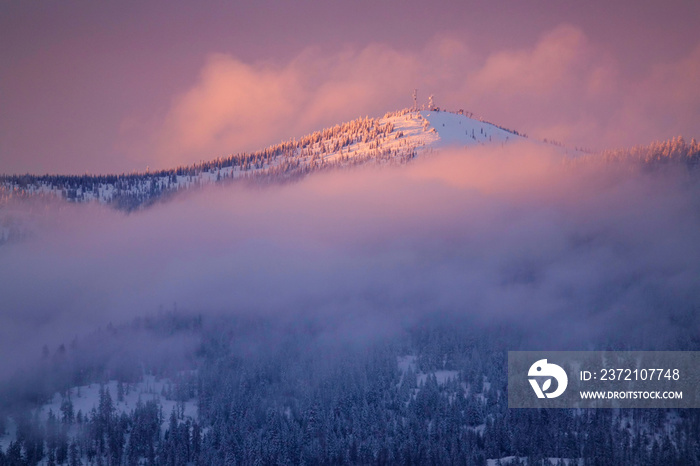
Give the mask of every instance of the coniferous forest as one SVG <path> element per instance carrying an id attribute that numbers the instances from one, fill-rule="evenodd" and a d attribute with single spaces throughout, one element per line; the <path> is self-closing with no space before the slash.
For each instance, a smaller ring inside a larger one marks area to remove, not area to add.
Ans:
<path id="1" fill-rule="evenodd" d="M 403 329 L 399 336 L 344 345 L 326 340 L 329 329 L 317 324 L 282 324 L 259 318 L 210 321 L 199 316 L 171 312 L 97 332 L 63 352 L 49 370 L 24 375 L 27 386 L 3 393 L 4 408 L 17 422 L 15 438 L 0 455 L 1 465 L 64 464 L 163 465 L 212 464 L 481 464 L 500 459 L 500 464 L 549 464 L 618 465 L 690 465 L 699 463 L 700 418 L 697 410 L 605 409 L 507 409 L 505 370 L 506 349 L 517 348 L 525 336 L 510 328 L 488 328 L 465 319 L 436 315 Z M 143 331 L 152 338 L 167 337 L 178 342 L 197 340 L 170 370 L 164 370 L 159 361 L 118 363 L 105 354 L 88 358 L 84 354 L 95 341 L 113 345 Z M 131 410 L 121 412 L 114 407 L 140 378 L 139 370 L 147 369 L 172 382 L 156 398 L 138 402 Z M 68 387 L 85 384 L 90 380 L 102 380 L 96 405 L 90 412 L 75 411 Z M 48 413 L 45 421 L 28 407 L 46 402 L 55 391 L 62 393 L 60 411 Z M 196 403 L 197 419 L 184 415 L 186 403 Z M 175 400 L 172 410 L 165 413 L 159 400 Z M 109 379 L 119 380 L 116 391 L 105 384 Z M 685 348 L 697 349 L 697 341 L 687 341 Z M 28 386 L 35 389 L 31 399 L 25 398 Z"/>

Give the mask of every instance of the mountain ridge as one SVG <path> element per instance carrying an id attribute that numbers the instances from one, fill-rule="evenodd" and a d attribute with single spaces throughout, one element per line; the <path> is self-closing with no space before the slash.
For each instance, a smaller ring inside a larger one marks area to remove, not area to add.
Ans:
<path id="1" fill-rule="evenodd" d="M 406 109 L 387 113 L 381 118 L 359 118 L 253 152 L 242 152 L 206 161 L 164 170 L 115 174 L 83 175 L 0 175 L 0 207 L 12 199 L 49 197 L 80 203 L 95 201 L 127 212 L 145 207 L 180 191 L 199 186 L 217 183 L 244 180 L 266 183 L 284 182 L 301 178 L 313 172 L 369 164 L 405 164 L 427 150 L 437 150 L 449 146 L 469 146 L 529 141 L 557 147 L 564 156 L 592 155 L 580 149 L 572 149 L 554 141 L 536 141 L 517 131 L 508 129 L 482 119 L 462 110 L 452 112 L 434 108 L 430 110 Z M 693 139 L 690 144 L 680 137 L 665 142 L 596 154 L 609 161 L 624 158 L 632 158 L 647 163 L 673 159 L 685 160 L 694 165 L 700 160 L 700 145 Z"/>
<path id="2" fill-rule="evenodd" d="M 314 171 L 373 163 L 403 164 L 414 158 L 425 148 L 440 148 L 445 145 L 471 145 L 492 143 L 527 138 L 516 131 L 506 129 L 491 123 L 471 118 L 462 112 L 447 112 L 436 109 L 429 111 L 417 111 L 405 109 L 385 114 L 382 118 L 360 118 L 281 143 L 253 152 L 244 152 L 189 165 L 151 172 L 98 175 L 0 175 L 0 200 L 41 196 L 55 197 L 77 202 L 95 201 L 128 211 L 143 207 L 166 195 L 196 186 L 237 179 L 251 179 L 267 182 L 274 182 L 300 178 Z"/>

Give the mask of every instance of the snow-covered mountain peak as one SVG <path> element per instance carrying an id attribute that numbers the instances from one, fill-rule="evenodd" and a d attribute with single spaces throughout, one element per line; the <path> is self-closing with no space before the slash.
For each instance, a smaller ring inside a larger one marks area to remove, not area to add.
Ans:
<path id="1" fill-rule="evenodd" d="M 41 196 L 57 197 L 77 202 L 98 201 L 121 209 L 130 210 L 146 205 L 167 194 L 197 186 L 239 179 L 256 179 L 268 181 L 280 181 L 302 177 L 314 171 L 372 163 L 379 164 L 404 164 L 428 149 L 437 149 L 447 146 L 469 146 L 479 144 L 502 143 L 523 138 L 516 133 L 467 116 L 463 112 L 453 113 L 437 110 L 417 111 L 405 110 L 389 113 L 379 119 L 361 118 L 326 129 L 252 153 L 240 153 L 202 163 L 155 172 L 136 174 L 81 176 L 37 176 L 29 175 L 0 177 L 0 200 L 16 197 Z"/>
<path id="2" fill-rule="evenodd" d="M 418 146 L 436 149 L 448 146 L 470 146 L 482 144 L 511 142 L 525 139 L 524 136 L 515 131 L 505 129 L 491 123 L 465 115 L 462 111 L 456 113 L 437 110 L 427 111 L 404 111 L 389 113 L 380 119 L 380 123 L 388 123 L 393 125 L 395 131 L 402 133 L 404 137 L 413 142 Z"/>

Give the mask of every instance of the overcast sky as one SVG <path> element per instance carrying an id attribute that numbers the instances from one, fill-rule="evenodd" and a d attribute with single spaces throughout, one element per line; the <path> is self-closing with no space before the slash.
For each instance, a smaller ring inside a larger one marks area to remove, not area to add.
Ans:
<path id="1" fill-rule="evenodd" d="M 436 104 L 448 109 L 464 108 L 497 123 L 536 136 L 594 148 L 644 143 L 681 134 L 688 138 L 700 136 L 700 2 L 695 0 L 649 1 L 452 1 L 340 1 L 172 2 L 156 0 L 108 2 L 50 0 L 42 1 L 2 1 L 0 11 L 0 173 L 79 173 L 116 172 L 162 168 L 252 150 L 359 116 L 381 116 L 384 112 L 410 106 L 412 88 L 418 88 L 421 102 L 434 93 Z"/>

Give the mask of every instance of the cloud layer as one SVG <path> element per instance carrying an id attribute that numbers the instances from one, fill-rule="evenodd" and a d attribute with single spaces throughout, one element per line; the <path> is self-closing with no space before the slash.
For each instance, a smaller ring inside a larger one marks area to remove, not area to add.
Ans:
<path id="1" fill-rule="evenodd" d="M 38 356 L 44 343 L 54 348 L 110 322 L 117 324 L 171 307 L 205 315 L 256 315 L 289 322 L 318 322 L 330 340 L 353 342 L 400 333 L 405 326 L 425 318 L 469 318 L 477 325 L 499 325 L 523 331 L 531 348 L 597 348 L 609 342 L 621 342 L 642 349 L 657 347 L 677 348 L 688 344 L 697 325 L 696 306 L 700 299 L 697 283 L 700 267 L 698 191 L 683 173 L 645 172 L 621 165 L 603 165 L 592 161 L 571 165 L 541 147 L 528 145 L 458 151 L 429 158 L 401 168 L 356 170 L 315 176 L 296 184 L 255 190 L 236 185 L 202 190 L 129 216 L 95 206 L 74 206 L 39 211 L 40 225 L 32 239 L 0 247 L 0 349 L 6 372 Z"/>

